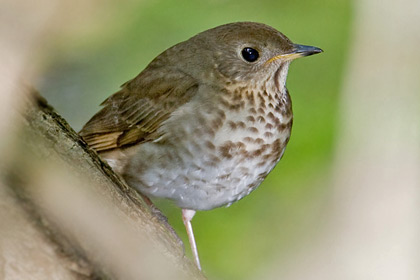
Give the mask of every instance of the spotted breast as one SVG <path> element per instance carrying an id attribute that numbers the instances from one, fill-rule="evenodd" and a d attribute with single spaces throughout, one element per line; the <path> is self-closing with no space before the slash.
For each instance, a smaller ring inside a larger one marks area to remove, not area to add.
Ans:
<path id="1" fill-rule="evenodd" d="M 136 186 L 147 195 L 167 198 L 173 200 L 179 207 L 197 210 L 207 210 L 230 204 L 246 196 L 258 186 L 281 158 L 290 136 L 292 121 L 291 101 L 284 82 L 278 78 L 287 74 L 289 63 L 284 63 L 274 75 L 258 83 L 250 84 L 228 82 L 224 87 L 216 88 L 203 85 L 198 90 L 197 94 L 200 98 L 194 99 L 184 105 L 169 118 L 161 127 L 165 136 L 153 142 L 145 143 L 137 148 L 123 175 L 128 183 Z"/>

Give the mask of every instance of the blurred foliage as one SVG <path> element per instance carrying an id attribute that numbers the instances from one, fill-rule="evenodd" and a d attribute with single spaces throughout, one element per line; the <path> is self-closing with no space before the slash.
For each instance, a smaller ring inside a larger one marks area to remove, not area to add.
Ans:
<path id="1" fill-rule="evenodd" d="M 297 60 L 291 66 L 287 84 L 292 97 L 295 117 L 291 140 L 283 159 L 260 187 L 251 195 L 227 209 L 223 208 L 197 214 L 193 222 L 203 267 L 210 279 L 257 279 L 260 272 L 278 263 L 287 261 L 287 256 L 311 240 L 327 215 L 322 205 L 328 198 L 326 189 L 334 142 L 338 96 L 343 69 L 348 49 L 352 8 L 349 0 L 291 1 L 262 0 L 258 1 L 243 0 L 171 1 L 143 1 L 105 2 L 104 6 L 97 9 L 95 15 L 82 14 L 68 22 L 70 33 L 57 34 L 55 42 L 45 42 L 49 57 L 41 61 L 43 74 L 38 87 L 45 97 L 69 122 L 77 131 L 99 108 L 98 104 L 118 89 L 121 84 L 135 76 L 156 56 L 167 48 L 206 29 L 229 22 L 242 21 L 255 21 L 265 23 L 281 31 L 294 42 L 321 47 L 326 52 L 316 56 Z M 179 209 L 167 202 L 157 202 L 179 234 L 185 240 L 187 255 L 190 251 L 183 226 Z M 97 21 L 90 20 L 93 16 Z"/>

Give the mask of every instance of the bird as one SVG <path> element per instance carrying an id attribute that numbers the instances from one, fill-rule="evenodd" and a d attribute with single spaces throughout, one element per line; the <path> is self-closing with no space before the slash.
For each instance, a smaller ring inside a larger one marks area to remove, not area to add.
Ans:
<path id="1" fill-rule="evenodd" d="M 291 99 L 286 86 L 286 79 L 291 61 L 297 58 L 322 53 L 321 48 L 295 44 L 282 33 L 265 24 L 253 22 L 233 22 L 209 29 L 169 48 L 152 60 L 148 66 L 135 77 L 122 85 L 120 90 L 109 97 L 102 104 L 102 109 L 87 122 L 79 133 L 86 143 L 98 153 L 129 185 L 148 197 L 167 198 L 182 209 L 182 215 L 195 263 L 200 271 L 201 266 L 191 222 L 196 212 L 230 205 L 246 196 L 257 188 L 282 157 L 290 138 L 293 119 Z"/>

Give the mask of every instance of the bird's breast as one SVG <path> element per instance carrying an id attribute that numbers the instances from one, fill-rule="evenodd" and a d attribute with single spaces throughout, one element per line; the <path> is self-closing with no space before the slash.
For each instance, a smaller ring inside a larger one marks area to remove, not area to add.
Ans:
<path id="1" fill-rule="evenodd" d="M 280 159 L 289 140 L 292 122 L 292 114 L 289 103 L 285 103 L 275 98 L 267 92 L 242 92 L 241 96 L 225 94 L 219 96 L 219 101 L 212 103 L 208 103 L 206 107 L 198 107 L 191 103 L 184 107 L 181 113 L 175 114 L 173 123 L 167 123 L 171 140 L 166 145 L 157 143 L 147 149 L 154 150 L 153 155 L 142 157 L 146 159 L 142 166 L 142 173 L 139 177 L 143 187 L 138 188 L 147 194 L 172 199 L 179 207 L 198 210 L 207 210 L 232 203 L 247 195 L 259 185 Z"/>

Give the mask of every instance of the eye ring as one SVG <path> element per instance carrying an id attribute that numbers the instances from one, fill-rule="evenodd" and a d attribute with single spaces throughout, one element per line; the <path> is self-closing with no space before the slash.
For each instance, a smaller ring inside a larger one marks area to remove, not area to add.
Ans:
<path id="1" fill-rule="evenodd" d="M 244 60 L 251 63 L 257 61 L 259 57 L 259 52 L 255 49 L 250 47 L 246 47 L 242 49 L 241 54 Z"/>

